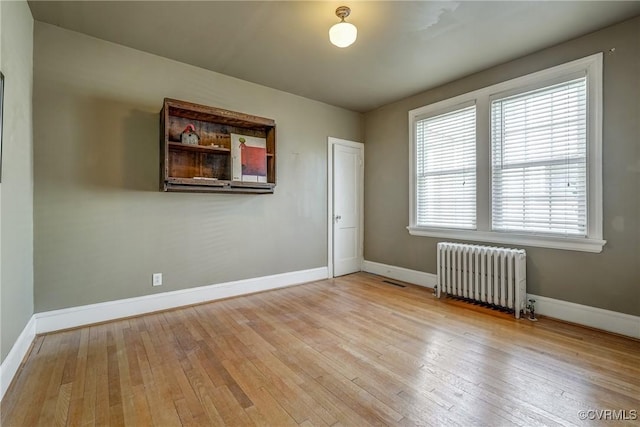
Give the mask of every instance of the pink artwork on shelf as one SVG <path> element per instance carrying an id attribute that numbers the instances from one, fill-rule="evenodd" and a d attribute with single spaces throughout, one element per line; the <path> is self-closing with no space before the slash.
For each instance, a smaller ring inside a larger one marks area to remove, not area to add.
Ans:
<path id="1" fill-rule="evenodd" d="M 241 153 L 242 175 L 253 175 L 266 177 L 266 148 L 248 146 L 244 143 L 240 143 L 240 147 Z"/>
<path id="2" fill-rule="evenodd" d="M 233 158 L 232 165 L 233 179 L 234 181 L 267 183 L 267 164 L 266 139 L 258 137 L 235 134 L 231 133 L 232 154 Z"/>

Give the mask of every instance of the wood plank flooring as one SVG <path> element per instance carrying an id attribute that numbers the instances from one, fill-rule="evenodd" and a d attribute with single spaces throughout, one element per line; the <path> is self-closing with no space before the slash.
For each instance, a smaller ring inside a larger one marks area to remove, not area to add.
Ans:
<path id="1" fill-rule="evenodd" d="M 29 355 L 2 402 L 1 426 L 121 426 L 211 426 L 216 425 L 324 426 L 409 425 L 484 426 L 593 425 L 603 422 L 580 419 L 581 411 L 610 411 L 611 425 L 639 425 L 633 414 L 640 412 L 640 342 L 547 319 L 533 322 L 451 301 L 435 299 L 428 289 L 411 286 L 403 288 L 384 283 L 380 277 L 360 272 L 349 276 L 37 337 Z M 586 412 L 587 417 L 598 417 L 598 412 Z"/>

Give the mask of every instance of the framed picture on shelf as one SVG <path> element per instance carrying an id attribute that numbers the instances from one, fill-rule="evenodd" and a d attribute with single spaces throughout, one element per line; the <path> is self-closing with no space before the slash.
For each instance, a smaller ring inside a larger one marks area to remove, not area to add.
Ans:
<path id="1" fill-rule="evenodd" d="M 4 75 L 0 71 L 0 183 L 2 176 L 2 151 L 3 119 L 3 109 L 4 87 Z"/>
<path id="2" fill-rule="evenodd" d="M 232 169 L 232 181 L 267 183 L 267 166 L 266 139 L 264 138 L 243 135 L 231 133 Z"/>

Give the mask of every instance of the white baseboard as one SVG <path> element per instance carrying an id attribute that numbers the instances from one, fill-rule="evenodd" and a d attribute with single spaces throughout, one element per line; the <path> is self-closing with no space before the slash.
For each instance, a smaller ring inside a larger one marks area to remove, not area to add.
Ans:
<path id="1" fill-rule="evenodd" d="M 8 354 L 0 366 L 0 402 L 5 394 L 27 353 L 36 335 L 36 321 L 35 316 L 31 316 L 31 317 L 27 324 L 19 336 Z"/>
<path id="2" fill-rule="evenodd" d="M 51 311 L 34 314 L 18 338 L 7 356 L 0 366 L 0 400 L 1 400 L 12 381 L 37 334 L 45 333 L 158 311 L 210 301 L 290 286 L 303 283 L 326 279 L 328 275 L 328 267 L 321 267 L 312 269 L 285 273 L 262 277 L 235 281 L 189 289 L 173 291 L 163 293 Z"/>
<path id="3" fill-rule="evenodd" d="M 550 298 L 536 295 L 528 294 L 528 299 L 535 299 L 536 313 L 553 318 L 631 337 L 640 339 L 640 316 L 636 316 Z M 433 288 L 437 283 L 437 275 L 364 260 L 362 267 L 363 271 L 422 286 Z"/>
<path id="4" fill-rule="evenodd" d="M 528 299 L 535 299 L 536 313 L 553 318 L 599 329 L 623 335 L 640 339 L 640 316 L 636 316 L 569 302 L 536 295 L 528 294 Z"/>
<path id="5" fill-rule="evenodd" d="M 366 272 L 371 273 L 414 284 L 430 288 L 434 288 L 437 282 L 437 276 L 434 274 L 403 268 L 365 260 L 362 264 L 362 270 Z"/>
<path id="6" fill-rule="evenodd" d="M 150 295 L 45 312 L 35 314 L 36 320 L 36 334 L 60 330 L 153 312 L 215 300 L 264 291 L 328 278 L 328 271 L 327 267 L 312 269 L 223 283 L 195 288 L 173 291 Z"/>

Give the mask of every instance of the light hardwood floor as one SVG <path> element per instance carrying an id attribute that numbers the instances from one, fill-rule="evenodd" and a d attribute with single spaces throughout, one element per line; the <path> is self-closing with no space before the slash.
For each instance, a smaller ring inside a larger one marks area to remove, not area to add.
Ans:
<path id="1" fill-rule="evenodd" d="M 107 425 L 118 426 L 303 425 L 401 425 L 522 426 L 594 424 L 579 419 L 580 411 L 614 410 L 609 416 L 631 418 L 640 408 L 640 342 L 547 319 L 534 322 L 456 302 L 435 299 L 428 289 L 411 286 L 400 288 L 382 282 L 383 278 L 360 272 L 349 276 L 37 337 L 28 358 L 2 402 L 1 426 Z M 638 421 L 622 420 L 611 425 L 637 425 Z"/>

